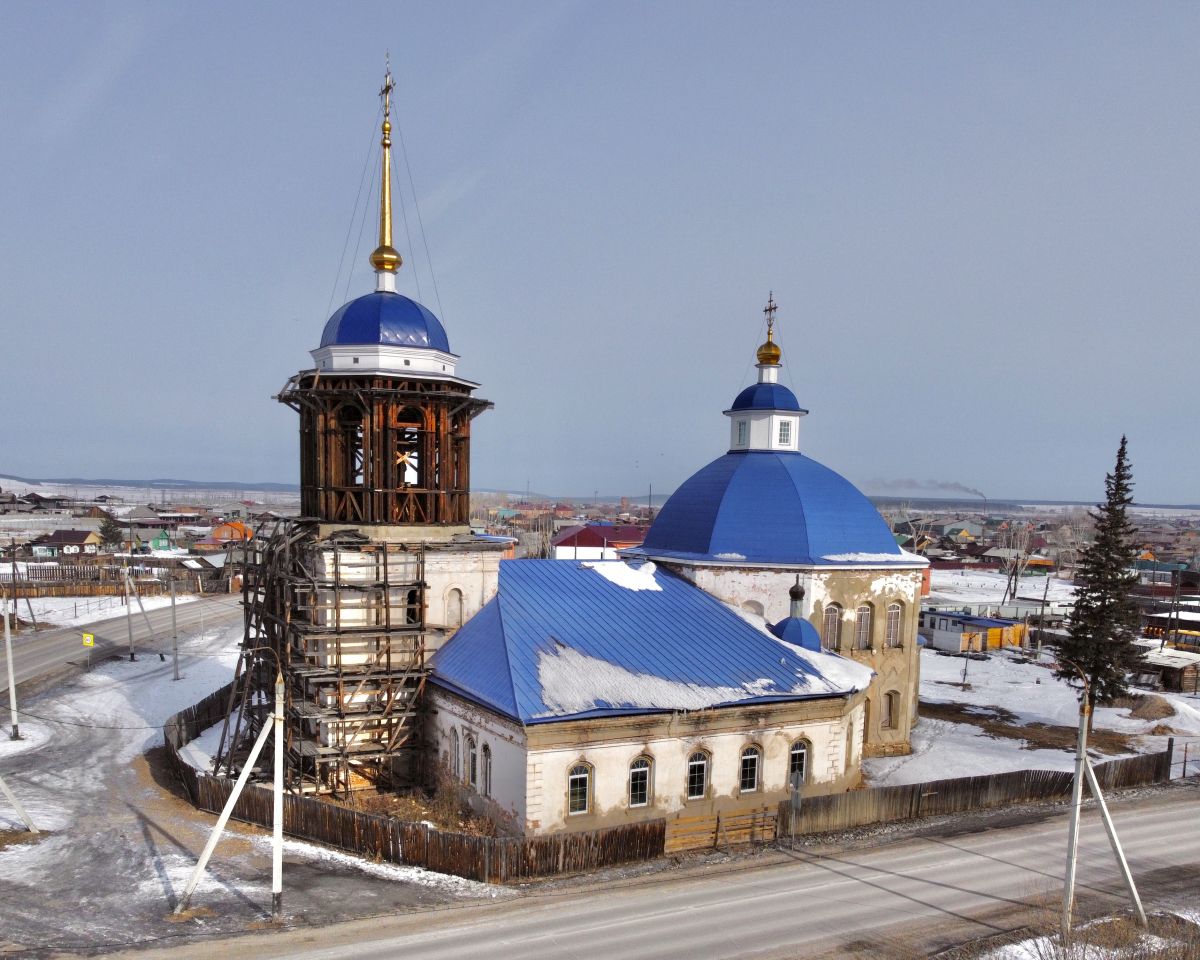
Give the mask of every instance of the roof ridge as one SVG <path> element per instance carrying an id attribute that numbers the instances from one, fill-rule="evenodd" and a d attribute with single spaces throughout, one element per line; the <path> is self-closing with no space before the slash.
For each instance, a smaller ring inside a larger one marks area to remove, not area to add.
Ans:
<path id="1" fill-rule="evenodd" d="M 508 687 L 515 717 L 520 724 L 525 724 L 522 707 L 518 700 L 518 695 L 512 672 L 512 660 L 507 631 L 505 627 L 504 616 L 503 592 L 501 589 L 500 580 L 504 566 L 503 559 L 498 566 L 497 573 L 497 591 L 495 595 L 497 621 L 504 653 L 503 659 L 508 678 Z"/>

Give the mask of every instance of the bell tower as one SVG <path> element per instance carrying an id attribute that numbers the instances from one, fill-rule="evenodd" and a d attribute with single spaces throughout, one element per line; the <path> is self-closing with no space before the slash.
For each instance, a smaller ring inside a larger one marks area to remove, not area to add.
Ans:
<path id="1" fill-rule="evenodd" d="M 382 102 L 379 243 L 369 258 L 376 274 L 376 290 L 343 305 L 326 323 L 319 346 L 311 352 L 316 367 L 296 374 L 276 398 L 299 413 L 301 515 L 326 524 L 403 526 L 441 529 L 442 534 L 465 532 L 469 521 L 471 422 L 492 403 L 472 396 L 479 384 L 458 377 L 445 329 L 435 315 L 423 305 L 396 292 L 396 274 L 404 261 L 392 245 L 390 101 L 394 86 L 389 69 L 380 95 Z"/>

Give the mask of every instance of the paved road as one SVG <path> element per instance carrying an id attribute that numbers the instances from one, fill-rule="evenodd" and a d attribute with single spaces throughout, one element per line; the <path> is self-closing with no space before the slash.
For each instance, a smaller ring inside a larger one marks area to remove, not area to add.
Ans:
<path id="1" fill-rule="evenodd" d="M 912 839 L 851 853 L 797 854 L 769 863 L 675 879 L 666 876 L 583 892 L 536 894 L 503 905 L 469 906 L 240 939 L 222 944 L 222 951 L 243 956 L 314 959 L 419 957 L 423 960 L 474 960 L 479 957 L 549 960 L 598 956 L 684 960 L 722 957 L 925 956 L 944 946 L 1052 919 L 1061 889 L 1067 820 L 1058 810 L 1018 826 Z M 1190 902 L 1200 870 L 1200 831 L 1179 826 L 1194 821 L 1199 788 L 1194 784 L 1174 786 L 1165 796 L 1114 805 L 1118 828 L 1147 903 Z M 1082 905 L 1119 909 L 1123 892 L 1096 813 L 1086 813 L 1080 867 Z M 173 947 L 174 959 L 211 955 L 214 944 Z"/>
<path id="2" fill-rule="evenodd" d="M 96 635 L 93 661 L 115 651 L 128 652 L 128 632 L 125 615 L 95 622 L 85 627 L 75 626 L 31 633 L 26 631 L 14 638 L 14 673 L 18 689 L 23 683 L 53 673 L 70 662 L 82 663 L 87 653 L 80 642 L 83 631 Z M 209 626 L 223 626 L 241 617 L 240 595 L 222 595 L 176 605 L 179 633 L 184 634 Z M 135 605 L 133 613 L 134 648 L 144 653 L 171 652 L 171 612 L 169 606 L 146 612 L 153 632 L 147 629 L 146 620 Z M 8 690 L 6 671 L 0 662 L 0 694 Z"/>

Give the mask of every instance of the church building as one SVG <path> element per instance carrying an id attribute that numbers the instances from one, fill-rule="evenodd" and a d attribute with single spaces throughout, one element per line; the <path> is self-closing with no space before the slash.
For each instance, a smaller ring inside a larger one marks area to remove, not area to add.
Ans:
<path id="1" fill-rule="evenodd" d="M 743 390 L 730 406 L 730 450 L 689 479 L 668 499 L 641 546 L 627 549 L 619 561 L 518 560 L 501 563 L 497 594 L 433 659 L 429 744 L 452 774 L 496 804 L 525 834 L 587 829 L 661 817 L 674 820 L 772 810 L 795 789 L 807 795 L 847 790 L 860 784 L 863 755 L 907 752 L 916 703 L 917 657 L 916 615 L 926 561 L 901 550 L 874 505 L 847 480 L 799 452 L 802 410 L 793 392 L 778 382 L 781 352 L 773 337 L 775 306 L 768 303 L 768 337 L 758 352 L 758 382 Z"/>

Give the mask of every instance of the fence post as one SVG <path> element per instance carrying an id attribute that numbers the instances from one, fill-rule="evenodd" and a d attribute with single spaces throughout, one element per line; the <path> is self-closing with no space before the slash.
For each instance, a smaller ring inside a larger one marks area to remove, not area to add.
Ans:
<path id="1" fill-rule="evenodd" d="M 1166 772 L 1165 781 L 1169 782 L 1172 778 L 1174 741 L 1174 736 L 1168 737 L 1166 752 Z M 1186 768 L 1184 772 L 1186 773 Z"/>

